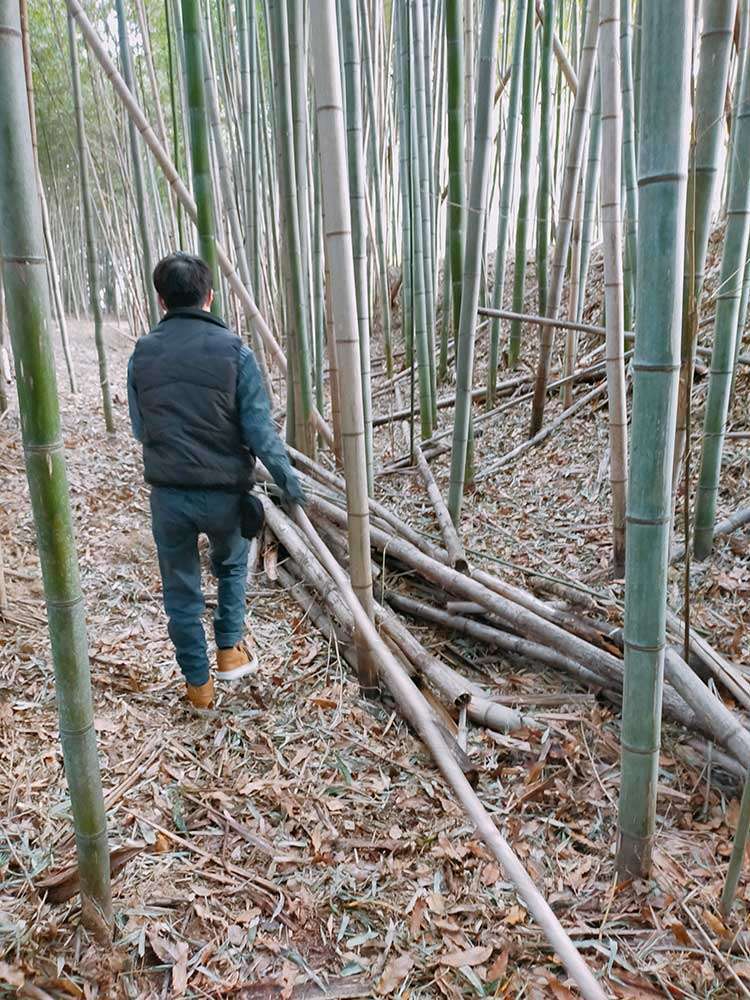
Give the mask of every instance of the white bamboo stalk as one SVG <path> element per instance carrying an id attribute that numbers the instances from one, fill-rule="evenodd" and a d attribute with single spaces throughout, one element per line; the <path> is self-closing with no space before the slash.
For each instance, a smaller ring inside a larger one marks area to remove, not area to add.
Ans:
<path id="1" fill-rule="evenodd" d="M 312 48 L 319 147 L 325 158 L 321 165 L 321 186 L 325 245 L 331 283 L 331 298 L 336 349 L 344 469 L 346 482 L 351 585 L 368 621 L 374 614 L 370 550 L 366 449 L 359 338 L 346 146 L 335 0 L 321 0 L 310 23 L 310 39 Z M 377 676 L 366 640 L 359 643 L 358 664 L 361 685 L 365 691 L 377 688 Z M 368 634 L 358 627 L 358 638 Z"/>
<path id="2" fill-rule="evenodd" d="M 623 576 L 625 569 L 625 529 L 627 474 L 627 424 L 624 355 L 624 301 L 622 243 L 621 171 L 622 155 L 622 104 L 619 44 L 619 0 L 600 0 L 599 51 L 602 117 L 601 215 L 603 237 L 606 322 L 606 362 L 609 408 L 610 477 L 612 496 L 613 541 L 614 553 L 613 565 L 615 576 Z"/>

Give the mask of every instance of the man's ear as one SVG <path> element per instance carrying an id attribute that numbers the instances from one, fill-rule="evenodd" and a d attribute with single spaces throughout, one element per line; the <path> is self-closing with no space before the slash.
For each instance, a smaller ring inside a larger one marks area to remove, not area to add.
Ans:
<path id="1" fill-rule="evenodd" d="M 163 298 L 158 294 L 158 303 L 159 307 L 162 312 L 167 312 L 168 308 Z"/>
<path id="2" fill-rule="evenodd" d="M 205 311 L 210 311 L 214 301 L 215 293 L 212 288 L 209 293 L 205 302 L 204 307 Z"/>

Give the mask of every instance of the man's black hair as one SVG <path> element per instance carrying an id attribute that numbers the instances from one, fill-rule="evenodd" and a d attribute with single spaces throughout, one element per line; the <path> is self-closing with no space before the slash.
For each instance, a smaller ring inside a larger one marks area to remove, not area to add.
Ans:
<path id="1" fill-rule="evenodd" d="M 169 310 L 179 308 L 202 307 L 206 300 L 213 286 L 212 273 L 207 264 L 199 257 L 182 252 L 175 252 L 160 260 L 153 272 L 153 283 L 157 292 Z"/>

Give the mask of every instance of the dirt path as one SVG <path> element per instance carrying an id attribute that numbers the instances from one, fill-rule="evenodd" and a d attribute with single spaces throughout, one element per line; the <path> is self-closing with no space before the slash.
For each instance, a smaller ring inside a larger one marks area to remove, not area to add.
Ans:
<path id="1" fill-rule="evenodd" d="M 41 903 L 32 886 L 73 861 L 42 595 L 15 411 L 0 422 L 0 524 L 10 607 L 0 626 L 0 964 L 0 995 L 21 976 L 50 997 L 244 996 L 568 997 L 564 972 L 472 831 L 421 747 L 384 707 L 364 705 L 337 654 L 302 617 L 295 603 L 260 574 L 249 598 L 248 620 L 263 657 L 257 680 L 223 699 L 210 719 L 188 715 L 166 632 L 139 455 L 128 433 L 124 380 L 129 341 L 109 330 L 110 361 L 118 430 L 107 438 L 99 414 L 95 359 L 89 325 L 73 324 L 74 351 L 82 392 L 74 401 L 63 391 L 64 433 L 88 618 L 96 717 L 112 845 L 139 847 L 114 882 L 117 928 L 116 960 L 107 962 L 76 930 L 77 902 Z M 725 775 L 711 790 L 684 733 L 665 733 L 654 881 L 614 889 L 613 868 L 619 764 L 619 723 L 611 708 L 552 673 L 500 659 L 457 638 L 433 633 L 431 643 L 483 671 L 502 693 L 533 706 L 534 695 L 569 692 L 569 702 L 533 711 L 547 728 L 502 737 L 476 730 L 469 745 L 480 769 L 479 793 L 571 934 L 617 996 L 736 997 L 740 988 L 702 936 L 716 934 L 716 906 L 737 804 Z M 606 430 L 601 413 L 519 462 L 467 503 L 466 537 L 472 546 L 519 565 L 553 567 L 593 581 L 602 571 L 608 534 L 600 462 Z M 699 622 L 718 615 L 711 638 L 740 659 L 749 653 L 742 609 L 748 594 L 747 536 L 721 544 L 717 563 L 697 577 Z M 383 480 L 379 493 L 428 528 L 431 521 L 413 476 Z M 512 416 L 481 443 L 486 455 L 520 433 L 522 414 Z M 735 957 L 736 975 L 750 977 L 750 963 Z M 723 509 L 734 507 L 731 469 Z M 313 992 L 331 979 L 330 995 Z M 387 452 L 389 437 L 383 430 L 378 445 Z"/>

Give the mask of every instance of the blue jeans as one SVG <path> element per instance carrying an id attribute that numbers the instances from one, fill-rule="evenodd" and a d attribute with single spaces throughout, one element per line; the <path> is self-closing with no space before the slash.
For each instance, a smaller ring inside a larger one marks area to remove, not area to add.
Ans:
<path id="1" fill-rule="evenodd" d="M 157 548 L 162 581 L 164 606 L 168 619 L 168 631 L 175 648 L 177 661 L 188 683 L 195 686 L 203 684 L 210 678 L 205 634 L 202 621 L 205 605 L 201 585 L 201 568 L 198 547 L 198 535 L 206 534 L 210 542 L 212 571 L 218 580 L 218 605 L 214 615 L 214 634 L 218 648 L 229 648 L 241 640 L 244 630 L 248 543 L 240 533 L 240 495 L 219 490 L 185 489 L 166 487 L 153 487 L 151 493 L 152 531 Z"/>

